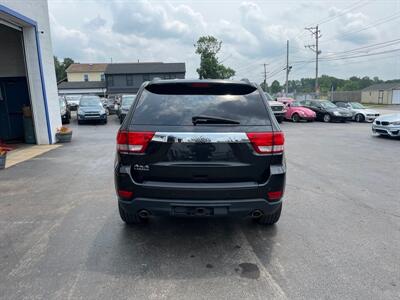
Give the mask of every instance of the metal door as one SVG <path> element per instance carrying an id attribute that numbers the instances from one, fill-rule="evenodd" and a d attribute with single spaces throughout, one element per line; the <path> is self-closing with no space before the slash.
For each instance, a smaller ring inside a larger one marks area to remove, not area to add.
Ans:
<path id="1" fill-rule="evenodd" d="M 383 97 L 384 91 L 383 90 L 379 90 L 378 99 L 378 103 L 381 104 L 383 103 Z"/>

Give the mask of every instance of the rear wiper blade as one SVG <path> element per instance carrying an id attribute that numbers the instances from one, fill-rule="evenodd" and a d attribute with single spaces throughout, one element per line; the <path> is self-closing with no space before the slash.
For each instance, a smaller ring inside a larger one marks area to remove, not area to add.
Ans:
<path id="1" fill-rule="evenodd" d="M 192 119 L 192 123 L 195 125 L 200 123 L 217 124 L 240 124 L 240 122 L 238 121 L 226 118 L 217 117 L 201 115 L 197 115 L 199 116 L 193 116 Z"/>

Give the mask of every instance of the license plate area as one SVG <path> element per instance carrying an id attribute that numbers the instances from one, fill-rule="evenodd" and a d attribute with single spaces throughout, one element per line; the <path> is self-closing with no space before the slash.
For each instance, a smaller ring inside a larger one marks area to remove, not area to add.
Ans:
<path id="1" fill-rule="evenodd" d="M 228 213 L 228 208 L 223 206 L 212 207 L 208 206 L 186 205 L 180 205 L 176 206 L 172 206 L 171 209 L 171 214 L 175 216 L 199 217 L 221 216 L 229 214 Z"/>

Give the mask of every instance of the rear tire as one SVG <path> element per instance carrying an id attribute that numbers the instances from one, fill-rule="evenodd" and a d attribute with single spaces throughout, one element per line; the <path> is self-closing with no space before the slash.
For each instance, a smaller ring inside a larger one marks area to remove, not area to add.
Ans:
<path id="1" fill-rule="evenodd" d="M 331 116 L 329 114 L 325 114 L 323 117 L 323 121 L 326 123 L 332 122 L 331 121 Z"/>
<path id="2" fill-rule="evenodd" d="M 258 224 L 267 225 L 272 225 L 276 223 L 280 218 L 282 208 L 282 204 L 283 203 L 279 204 L 279 208 L 272 214 L 268 215 L 264 215 L 259 218 L 255 220 Z"/>
<path id="3" fill-rule="evenodd" d="M 79 120 L 78 121 L 78 125 L 82 125 L 83 123 L 83 121 Z"/>
<path id="4" fill-rule="evenodd" d="M 148 219 L 144 219 L 138 216 L 140 215 L 136 214 L 132 214 L 125 211 L 123 209 L 120 204 L 118 206 L 121 219 L 128 225 L 133 225 L 146 224 L 148 221 Z"/>
<path id="5" fill-rule="evenodd" d="M 293 120 L 291 121 L 295 123 L 300 121 L 300 116 L 296 113 L 294 113 L 291 118 Z"/>
<path id="6" fill-rule="evenodd" d="M 355 117 L 355 121 L 358 122 L 364 122 L 365 120 L 365 119 L 364 115 L 361 114 L 357 114 Z"/>

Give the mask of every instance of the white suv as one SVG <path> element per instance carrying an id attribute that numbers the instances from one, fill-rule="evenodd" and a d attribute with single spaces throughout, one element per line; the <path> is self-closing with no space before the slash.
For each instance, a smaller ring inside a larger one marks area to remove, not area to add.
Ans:
<path id="1" fill-rule="evenodd" d="M 272 110 L 278 122 L 281 123 L 284 119 L 286 108 L 284 104 L 280 102 L 276 101 L 273 100 L 272 96 L 265 92 L 265 95 Z"/>

